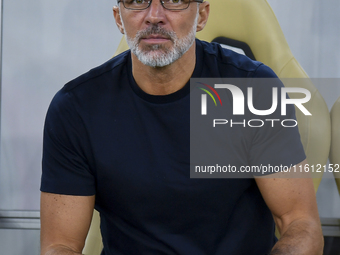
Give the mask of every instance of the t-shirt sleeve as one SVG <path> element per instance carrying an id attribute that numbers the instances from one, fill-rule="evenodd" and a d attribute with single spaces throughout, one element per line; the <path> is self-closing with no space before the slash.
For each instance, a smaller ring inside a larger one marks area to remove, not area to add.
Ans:
<path id="1" fill-rule="evenodd" d="M 252 116 L 253 118 L 262 120 L 265 124 L 259 128 L 251 128 L 255 130 L 249 155 L 249 161 L 251 166 L 257 166 L 268 171 L 264 173 L 254 173 L 254 175 L 259 175 L 273 173 L 280 171 L 284 168 L 287 169 L 303 161 L 306 157 L 301 141 L 295 114 L 295 108 L 293 104 L 287 104 L 286 109 L 286 115 L 282 115 L 281 106 L 281 88 L 284 87 L 282 83 L 271 69 L 265 65 L 261 65 L 257 70 L 254 76 L 255 85 L 253 88 L 254 108 L 270 109 L 273 103 L 273 88 L 277 88 L 277 108 L 272 114 L 263 116 Z M 263 88 L 258 88 L 260 86 Z"/>
<path id="2" fill-rule="evenodd" d="M 54 97 L 50 105 L 46 116 L 44 129 L 43 148 L 42 168 L 41 187 L 41 191 L 46 192 L 60 194 L 89 196 L 95 194 L 95 178 L 89 163 L 89 153 L 90 148 L 88 136 L 81 117 L 78 111 L 71 93 L 62 89 Z"/>

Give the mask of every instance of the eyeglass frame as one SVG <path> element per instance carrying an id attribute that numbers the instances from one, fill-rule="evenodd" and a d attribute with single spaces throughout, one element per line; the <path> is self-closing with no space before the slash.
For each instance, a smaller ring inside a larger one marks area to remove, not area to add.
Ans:
<path id="1" fill-rule="evenodd" d="M 189 8 L 191 2 L 203 3 L 204 0 L 189 0 L 188 6 L 186 8 L 182 9 L 169 9 L 164 6 L 164 2 L 161 0 L 160 1 L 160 2 L 163 8 L 167 10 L 174 11 L 178 11 L 187 10 L 185 9 Z M 140 11 L 145 10 L 149 8 L 152 2 L 152 0 L 147 0 L 149 1 L 148 6 L 142 9 L 137 9 L 127 8 L 124 3 L 124 0 L 118 0 L 117 3 L 118 5 L 121 1 L 122 2 L 125 9 L 136 11 Z"/>

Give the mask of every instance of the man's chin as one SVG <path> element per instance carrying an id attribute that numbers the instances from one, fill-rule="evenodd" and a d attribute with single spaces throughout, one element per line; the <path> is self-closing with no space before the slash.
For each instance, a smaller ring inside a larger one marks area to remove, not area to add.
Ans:
<path id="1" fill-rule="evenodd" d="M 138 55 L 139 55 L 146 59 L 152 59 L 167 58 L 170 54 L 171 56 L 171 51 L 168 49 L 154 47 L 153 49 L 141 50 L 139 50 Z"/>
<path id="2" fill-rule="evenodd" d="M 139 54 L 136 55 L 139 61 L 143 63 L 144 65 L 152 67 L 159 68 L 165 67 L 173 63 L 176 60 L 172 57 L 174 56 L 169 56 L 168 54 L 164 54 L 164 52 L 159 52 L 153 51 L 151 52 L 146 53 L 148 54 L 143 53 Z"/>

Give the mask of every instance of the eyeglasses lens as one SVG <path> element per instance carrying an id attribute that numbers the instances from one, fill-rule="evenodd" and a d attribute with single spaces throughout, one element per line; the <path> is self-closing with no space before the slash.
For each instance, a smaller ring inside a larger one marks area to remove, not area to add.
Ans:
<path id="1" fill-rule="evenodd" d="M 183 10 L 189 7 L 190 1 L 188 0 L 161 0 L 161 2 L 164 8 L 170 10 Z M 150 4 L 151 1 L 149 0 L 122 0 L 124 7 L 128 9 L 135 10 L 143 10 L 148 8 Z"/>

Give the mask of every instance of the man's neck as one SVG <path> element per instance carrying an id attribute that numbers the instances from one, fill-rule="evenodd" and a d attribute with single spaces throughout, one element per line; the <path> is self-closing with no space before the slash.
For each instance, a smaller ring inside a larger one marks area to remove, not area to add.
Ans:
<path id="1" fill-rule="evenodd" d="M 147 66 L 141 63 L 134 54 L 131 54 L 132 60 L 132 73 L 135 80 L 139 87 L 145 92 L 152 95 L 167 95 L 175 92 L 179 90 L 184 87 L 191 77 L 195 67 L 196 61 L 195 42 L 186 53 L 179 59 L 170 65 L 163 67 L 153 67 Z"/>

